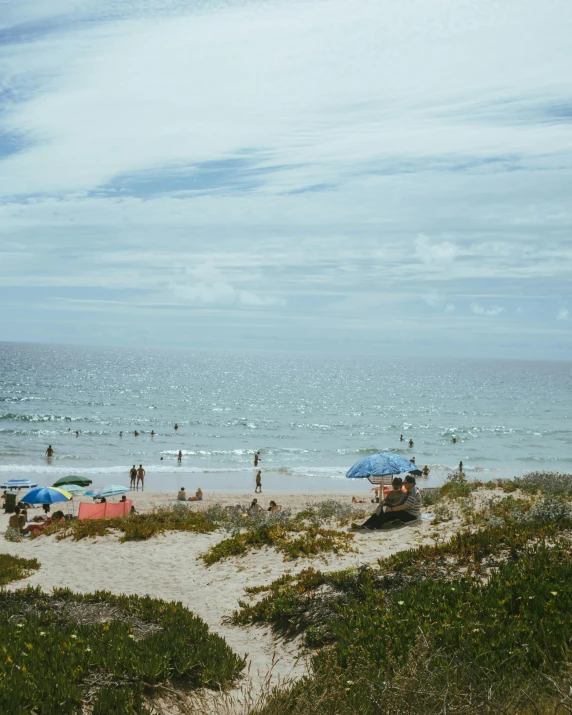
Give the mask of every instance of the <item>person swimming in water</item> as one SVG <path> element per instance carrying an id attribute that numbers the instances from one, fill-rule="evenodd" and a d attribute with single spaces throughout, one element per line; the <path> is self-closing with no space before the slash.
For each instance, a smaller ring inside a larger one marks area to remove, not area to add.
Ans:
<path id="1" fill-rule="evenodd" d="M 51 445 L 51 443 L 46 450 L 45 455 L 48 459 L 53 457 L 54 453 L 54 451 Z"/>
<path id="2" fill-rule="evenodd" d="M 410 439 L 409 442 L 409 446 L 411 449 L 414 445 L 414 443 L 412 439 Z"/>
<path id="3" fill-rule="evenodd" d="M 182 459 L 183 455 L 181 450 L 179 450 L 178 455 L 178 463 L 180 464 L 182 463 Z"/>

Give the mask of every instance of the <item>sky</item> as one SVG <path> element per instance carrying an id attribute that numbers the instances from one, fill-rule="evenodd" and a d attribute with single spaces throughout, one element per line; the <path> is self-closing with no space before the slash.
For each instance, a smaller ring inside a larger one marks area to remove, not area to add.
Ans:
<path id="1" fill-rule="evenodd" d="M 570 0 L 264 0 L 99 0 L 0 0 L 0 340 L 217 349 L 400 355 L 572 359 L 572 5 Z"/>

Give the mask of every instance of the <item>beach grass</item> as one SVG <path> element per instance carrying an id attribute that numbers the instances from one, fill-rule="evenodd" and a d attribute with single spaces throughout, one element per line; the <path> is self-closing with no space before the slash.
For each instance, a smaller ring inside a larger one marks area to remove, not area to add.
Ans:
<path id="1" fill-rule="evenodd" d="M 40 569 L 40 563 L 35 559 L 27 559 L 6 554 L 0 554 L 0 586 L 18 580 L 26 578 L 35 570 Z"/>
<path id="2" fill-rule="evenodd" d="M 312 652 L 310 674 L 295 683 L 273 690 L 264 704 L 252 709 L 252 715 L 307 715 L 397 713 L 527 713 L 568 712 L 572 707 L 568 684 L 572 638 L 572 554 L 569 547 L 572 530 L 570 504 L 549 496 L 537 500 L 503 498 L 487 513 L 492 525 L 455 534 L 449 541 L 403 551 L 381 560 L 378 565 L 325 573 L 311 568 L 295 574 L 286 574 L 269 585 L 246 589 L 252 600 L 242 601 L 231 619 L 236 625 L 269 624 L 278 635 L 292 638 L 303 634 L 305 646 Z"/>
<path id="3" fill-rule="evenodd" d="M 13 592 L 0 591 L 0 712 L 7 715 L 29 712 L 40 714 L 81 712 L 87 706 L 93 713 L 146 713 L 145 702 L 172 692 L 188 693 L 201 688 L 224 690 L 236 681 L 245 666 L 245 660 L 234 654 L 223 639 L 209 631 L 205 623 L 181 605 L 147 597 L 131 596 L 115 596 L 107 592 L 82 595 L 61 588 L 48 595 L 39 589 L 30 588 Z"/>

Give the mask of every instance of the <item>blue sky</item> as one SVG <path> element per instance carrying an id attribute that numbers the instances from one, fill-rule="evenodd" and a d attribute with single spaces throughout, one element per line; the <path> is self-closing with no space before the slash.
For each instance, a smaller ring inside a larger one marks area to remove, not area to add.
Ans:
<path id="1" fill-rule="evenodd" d="M 200 2 L 142 0 L 90 3 L 80 0 L 7 1 L 0 12 L 0 338 L 8 340 L 147 345 L 206 348 L 571 359 L 572 351 L 572 42 L 572 2 L 530 0 L 407 0 Z"/>

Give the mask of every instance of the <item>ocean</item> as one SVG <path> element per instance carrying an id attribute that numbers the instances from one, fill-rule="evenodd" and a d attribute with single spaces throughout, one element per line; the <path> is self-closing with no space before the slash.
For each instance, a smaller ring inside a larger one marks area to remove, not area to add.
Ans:
<path id="1" fill-rule="evenodd" d="M 468 476 L 484 480 L 519 475 L 532 470 L 572 471 L 572 363 L 485 360 L 378 357 L 332 357 L 188 352 L 177 350 L 0 343 L 0 479 L 27 476 L 46 486 L 65 474 L 87 475 L 96 485 L 129 484 L 128 473 L 132 463 L 146 467 L 146 490 L 173 490 L 182 485 L 191 493 L 200 485 L 204 491 L 240 491 L 254 489 L 253 453 L 260 449 L 263 487 L 275 491 L 364 493 L 369 487 L 367 481 L 345 480 L 344 475 L 355 461 L 368 454 L 384 450 L 415 458 L 418 466 L 428 465 L 431 475 L 421 483 L 436 487 L 463 461 Z M 43 454 L 50 443 L 56 453 L 49 464 Z M 176 463 L 179 449 L 183 454 L 182 464 Z"/>

